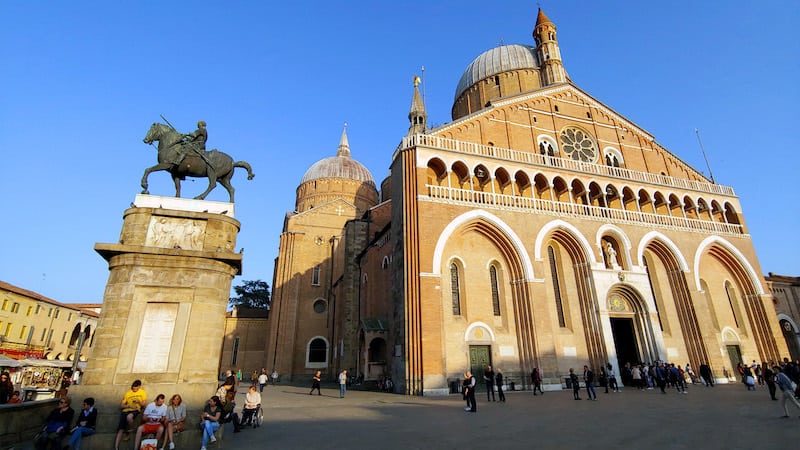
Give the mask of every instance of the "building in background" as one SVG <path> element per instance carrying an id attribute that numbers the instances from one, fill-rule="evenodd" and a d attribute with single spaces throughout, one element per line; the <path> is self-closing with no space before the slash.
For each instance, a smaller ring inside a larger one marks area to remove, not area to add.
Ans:
<path id="1" fill-rule="evenodd" d="M 800 277 L 777 275 L 770 272 L 765 278 L 772 294 L 775 300 L 775 308 L 778 316 L 778 320 L 780 328 L 789 351 L 789 357 L 795 361 L 800 360 L 800 317 Z"/>
<path id="2" fill-rule="evenodd" d="M 73 361 L 76 352 L 80 352 L 79 361 L 86 361 L 88 353 L 92 347 L 94 334 L 99 316 L 100 304 L 64 304 L 34 292 L 0 281 L 0 342 L 0 355 L 15 359 L 44 359 L 66 361 Z"/>
<path id="3" fill-rule="evenodd" d="M 502 45 L 484 52 L 468 65 L 456 86 L 451 122 L 429 130 L 426 109 L 415 79 L 407 134 L 391 156 L 391 175 L 381 183 L 380 197 L 373 176 L 352 157 L 345 130 L 335 155 L 313 164 L 299 182 L 295 210 L 286 215 L 275 268 L 267 363 L 288 378 L 307 379 L 318 369 L 330 376 L 344 369 L 373 381 L 392 376 L 400 391 L 414 395 L 443 393 L 468 367 L 480 374 L 487 363 L 500 367 L 507 379 L 525 385 L 534 366 L 540 368 L 547 384 L 558 385 L 571 366 L 614 364 L 619 374 L 626 364 L 663 360 L 682 365 L 708 363 L 720 379 L 742 361 L 778 359 L 788 353 L 739 201 L 731 186 L 718 185 L 658 143 L 654 136 L 577 86 L 569 77 L 561 54 L 554 23 L 540 9 L 532 30 L 533 44 Z"/>

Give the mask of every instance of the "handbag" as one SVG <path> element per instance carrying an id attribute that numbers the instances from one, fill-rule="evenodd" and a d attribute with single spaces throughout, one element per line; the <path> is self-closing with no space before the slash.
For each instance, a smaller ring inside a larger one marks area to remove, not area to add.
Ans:
<path id="1" fill-rule="evenodd" d="M 185 430 L 185 427 L 184 422 L 180 421 L 182 422 L 177 422 L 174 424 L 174 428 L 176 432 L 181 432 Z"/>

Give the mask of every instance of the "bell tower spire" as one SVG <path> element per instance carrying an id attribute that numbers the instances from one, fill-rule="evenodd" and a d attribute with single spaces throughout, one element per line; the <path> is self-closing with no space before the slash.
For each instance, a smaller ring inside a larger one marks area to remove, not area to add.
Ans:
<path id="1" fill-rule="evenodd" d="M 408 135 L 417 134 L 424 134 L 427 130 L 427 113 L 419 89 L 419 85 L 422 79 L 418 76 L 414 76 L 414 90 L 412 100 L 411 108 L 408 116 L 410 124 Z"/>
<path id="2" fill-rule="evenodd" d="M 567 81 L 567 77 L 562 62 L 556 34 L 556 26 L 544 13 L 539 7 L 536 24 L 533 31 L 533 37 L 535 41 L 537 54 L 539 58 L 541 66 L 541 72 L 542 86 L 546 86 Z"/>
<path id="3" fill-rule="evenodd" d="M 346 132 L 347 128 L 347 121 L 344 124 L 342 133 L 338 147 L 336 156 L 340 157 L 344 157 L 351 158 L 349 144 Z"/>

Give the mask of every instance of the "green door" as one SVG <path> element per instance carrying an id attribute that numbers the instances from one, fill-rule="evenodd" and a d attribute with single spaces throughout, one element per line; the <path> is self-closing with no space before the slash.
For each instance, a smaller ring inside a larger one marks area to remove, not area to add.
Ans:
<path id="1" fill-rule="evenodd" d="M 731 375 L 737 378 L 740 376 L 736 370 L 737 364 L 742 363 L 742 359 L 739 345 L 726 345 L 727 351 L 731 364 L 732 371 Z"/>
<path id="2" fill-rule="evenodd" d="M 491 364 L 491 346 L 470 346 L 470 369 L 479 384 L 482 380 L 483 374 L 486 368 L 486 366 Z"/>

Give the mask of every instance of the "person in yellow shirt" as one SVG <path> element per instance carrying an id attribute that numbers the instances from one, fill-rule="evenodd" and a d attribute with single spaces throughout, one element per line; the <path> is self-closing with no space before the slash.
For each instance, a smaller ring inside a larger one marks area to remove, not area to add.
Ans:
<path id="1" fill-rule="evenodd" d="M 119 450 L 119 444 L 125 434 L 129 436 L 134 420 L 138 414 L 140 414 L 146 403 L 146 394 L 145 390 L 141 388 L 142 382 L 137 379 L 132 384 L 130 390 L 125 393 L 120 404 L 121 413 L 114 445 L 115 450 Z"/>

